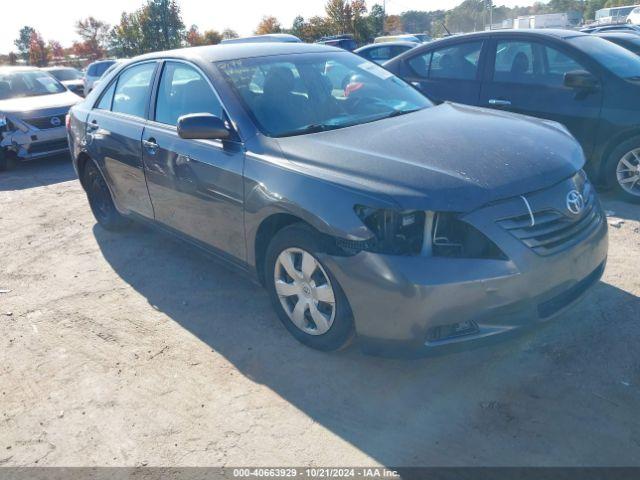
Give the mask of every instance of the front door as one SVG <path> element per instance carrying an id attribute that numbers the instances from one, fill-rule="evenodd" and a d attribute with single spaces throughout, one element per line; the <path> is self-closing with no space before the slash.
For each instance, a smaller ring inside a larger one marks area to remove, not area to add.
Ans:
<path id="1" fill-rule="evenodd" d="M 437 102 L 450 101 L 473 105 L 477 105 L 479 98 L 480 88 L 479 69 L 483 42 L 478 40 L 460 43 L 420 53 L 406 60 L 408 73 L 405 79 L 417 87 L 430 98 Z"/>
<path id="2" fill-rule="evenodd" d="M 176 127 L 179 116 L 194 113 L 210 113 L 225 119 L 225 115 L 221 102 L 206 77 L 193 65 L 176 61 L 165 61 L 157 90 L 155 109 L 152 108 L 152 119 L 146 126 L 143 133 L 143 159 L 147 174 L 148 187 L 154 209 L 156 220 L 168 227 L 242 260 L 246 257 L 243 221 L 243 172 L 244 152 L 241 142 L 234 140 L 185 140 L 178 136 Z"/>
<path id="3" fill-rule="evenodd" d="M 491 59 L 493 68 L 489 68 L 489 78 L 482 84 L 481 105 L 557 121 L 566 126 L 581 144 L 587 156 L 592 152 L 600 116 L 602 97 L 602 91 L 591 92 L 579 91 L 563 86 L 564 74 L 569 71 L 588 70 L 567 51 L 556 46 L 526 39 L 497 39 L 493 45 Z"/>
<path id="4" fill-rule="evenodd" d="M 134 212 L 148 218 L 153 218 L 153 212 L 147 189 L 142 159 L 142 150 L 141 141 L 145 123 L 146 112 L 150 98 L 151 87 L 157 62 L 153 61 L 134 65 L 124 70 L 102 95 L 98 103 L 89 115 L 87 122 L 87 149 L 90 156 L 99 166 L 110 184 L 115 202 L 121 210 Z"/>

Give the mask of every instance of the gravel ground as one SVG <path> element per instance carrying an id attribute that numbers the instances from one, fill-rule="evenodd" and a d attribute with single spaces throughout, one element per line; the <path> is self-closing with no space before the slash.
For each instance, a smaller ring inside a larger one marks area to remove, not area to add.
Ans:
<path id="1" fill-rule="evenodd" d="M 640 208 L 604 198 L 610 225 L 610 258 L 604 278 L 579 305 L 550 324 L 506 343 L 447 356 L 415 360 L 393 360 L 365 356 L 355 349 L 325 355 L 297 344 L 279 323 L 262 288 L 182 243 L 142 227 L 116 235 L 97 227 L 67 158 L 23 164 L 16 171 L 0 173 L 0 360 L 0 466 L 116 466 L 215 466 L 518 465 L 640 465 L 640 274 Z"/>

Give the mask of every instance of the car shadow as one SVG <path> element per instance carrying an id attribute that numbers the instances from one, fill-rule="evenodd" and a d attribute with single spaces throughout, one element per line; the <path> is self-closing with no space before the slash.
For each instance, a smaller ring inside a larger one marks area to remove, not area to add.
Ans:
<path id="1" fill-rule="evenodd" d="M 16 167 L 8 171 L 0 171 L 0 191 L 19 190 L 42 186 L 55 184 L 71 180 L 77 178 L 76 174 L 68 154 L 59 155 L 26 162 L 17 162 Z"/>
<path id="2" fill-rule="evenodd" d="M 616 195 L 611 192 L 603 192 L 598 195 L 600 195 L 600 199 L 606 212 L 608 217 L 612 216 L 617 218 L 636 221 L 640 221 L 640 205 L 625 201 L 621 199 Z"/>
<path id="3" fill-rule="evenodd" d="M 445 356 L 408 360 L 368 357 L 355 349 L 326 354 L 303 347 L 288 334 L 273 312 L 267 294 L 261 287 L 187 245 L 142 226 L 120 234 L 109 233 L 96 225 L 93 231 L 103 256 L 119 276 L 153 305 L 229 361 L 242 374 L 253 381 L 265 385 L 316 422 L 378 462 L 388 466 L 553 465 L 640 465 L 640 428 L 635 420 L 640 402 L 640 358 L 637 354 L 640 302 L 637 296 L 601 281 L 582 302 L 560 318 L 528 334 L 485 348 Z"/>

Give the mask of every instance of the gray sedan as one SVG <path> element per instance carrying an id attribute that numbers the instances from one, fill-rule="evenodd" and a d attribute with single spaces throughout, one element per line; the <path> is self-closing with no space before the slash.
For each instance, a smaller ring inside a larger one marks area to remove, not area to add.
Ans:
<path id="1" fill-rule="evenodd" d="M 581 170 L 585 158 L 578 143 L 559 123 L 450 103 L 436 106 L 402 80 L 375 64 L 337 48 L 302 44 L 240 44 L 202 47 L 145 55 L 120 67 L 83 102 L 71 109 L 69 140 L 75 166 L 97 221 L 108 230 L 124 229 L 132 219 L 147 222 L 200 247 L 253 276 L 267 288 L 277 315 L 291 334 L 308 347 L 335 351 L 356 339 L 370 352 L 430 352 L 498 337 L 551 318 L 569 307 L 600 279 L 607 255 L 607 226 L 596 193 Z"/>

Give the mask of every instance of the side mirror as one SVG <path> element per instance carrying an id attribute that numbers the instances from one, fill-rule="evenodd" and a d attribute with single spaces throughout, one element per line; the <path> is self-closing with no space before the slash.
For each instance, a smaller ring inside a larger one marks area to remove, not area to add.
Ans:
<path id="1" fill-rule="evenodd" d="M 589 72 L 582 70 L 567 71 L 564 76 L 564 86 L 575 89 L 586 91 L 595 91 L 599 86 L 599 82 L 597 78 Z"/>
<path id="2" fill-rule="evenodd" d="M 177 132 L 180 137 L 186 139 L 218 139 L 223 140 L 230 137 L 230 132 L 225 125 L 224 121 L 218 117 L 214 115 L 206 113 L 195 113 L 186 115 L 179 117 L 177 125 Z"/>

